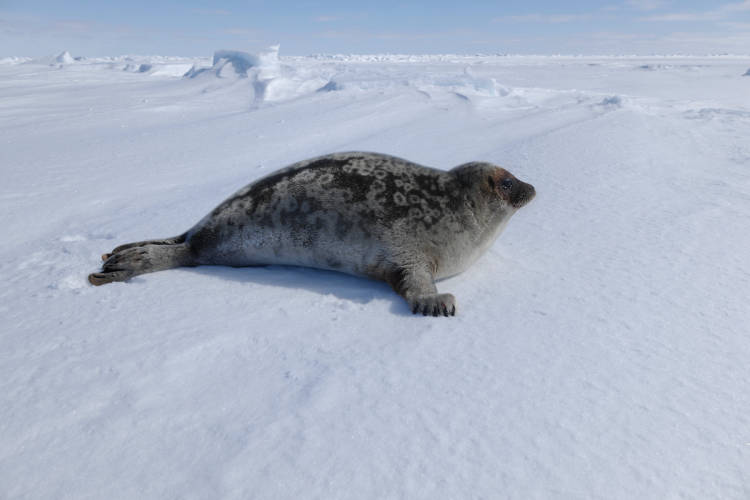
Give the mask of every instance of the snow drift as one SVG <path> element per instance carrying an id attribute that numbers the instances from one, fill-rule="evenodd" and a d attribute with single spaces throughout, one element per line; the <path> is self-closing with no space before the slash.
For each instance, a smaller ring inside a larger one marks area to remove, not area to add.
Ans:
<path id="1" fill-rule="evenodd" d="M 55 61 L 56 63 L 61 64 L 70 64 L 75 62 L 75 60 L 71 54 L 67 51 L 65 51 L 56 56 Z"/>
<path id="2" fill-rule="evenodd" d="M 219 50 L 214 53 L 212 65 L 208 67 L 193 66 L 183 77 L 192 79 L 210 77 L 227 80 L 246 79 L 250 99 L 256 103 L 267 101 L 278 101 L 287 100 L 313 92 L 326 84 L 325 80 L 316 76 L 310 77 L 300 72 L 292 65 L 282 64 L 279 60 L 279 46 L 275 45 L 265 51 L 255 54 L 232 50 Z"/>

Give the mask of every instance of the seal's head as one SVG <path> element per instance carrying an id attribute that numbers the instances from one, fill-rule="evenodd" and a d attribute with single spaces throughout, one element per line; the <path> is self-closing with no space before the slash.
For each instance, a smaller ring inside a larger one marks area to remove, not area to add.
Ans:
<path id="1" fill-rule="evenodd" d="M 486 202 L 488 208 L 495 209 L 505 212 L 509 211 L 514 212 L 530 202 L 535 196 L 535 190 L 533 186 L 518 179 L 505 169 L 489 163 L 479 162 L 473 162 L 456 167 L 452 171 L 463 185 L 481 196 Z"/>

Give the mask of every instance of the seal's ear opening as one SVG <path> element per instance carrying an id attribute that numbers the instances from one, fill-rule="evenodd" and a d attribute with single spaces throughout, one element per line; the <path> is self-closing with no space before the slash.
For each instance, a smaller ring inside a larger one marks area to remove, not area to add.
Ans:
<path id="1" fill-rule="evenodd" d="M 495 190 L 496 186 L 495 181 L 492 176 L 488 176 L 488 181 L 489 187 L 493 190 Z"/>

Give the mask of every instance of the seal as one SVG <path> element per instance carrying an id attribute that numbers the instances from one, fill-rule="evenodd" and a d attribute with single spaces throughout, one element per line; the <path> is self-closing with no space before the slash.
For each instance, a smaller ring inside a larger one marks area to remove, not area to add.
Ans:
<path id="1" fill-rule="evenodd" d="M 183 266 L 212 265 L 253 266 L 274 264 L 304 266 L 338 271 L 385 281 L 407 301 L 414 314 L 455 316 L 457 302 L 452 294 L 438 292 L 434 281 L 462 272 L 478 259 L 496 239 L 515 212 L 535 197 L 535 187 L 519 180 L 503 168 L 484 162 L 470 162 L 445 171 L 427 167 L 393 156 L 363 152 L 347 152 L 327 155 L 299 162 L 277 171 L 246 186 L 227 199 L 185 233 L 173 238 L 124 244 L 103 255 L 102 271 L 88 276 L 93 285 L 126 280 L 136 275 Z"/>

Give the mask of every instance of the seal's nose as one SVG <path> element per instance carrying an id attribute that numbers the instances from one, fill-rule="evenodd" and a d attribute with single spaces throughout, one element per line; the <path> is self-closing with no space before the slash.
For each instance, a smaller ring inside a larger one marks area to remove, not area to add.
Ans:
<path id="1" fill-rule="evenodd" d="M 512 204 L 517 208 L 519 208 L 525 205 L 531 201 L 536 195 L 535 188 L 530 184 L 521 181 L 521 185 L 518 187 Z"/>

